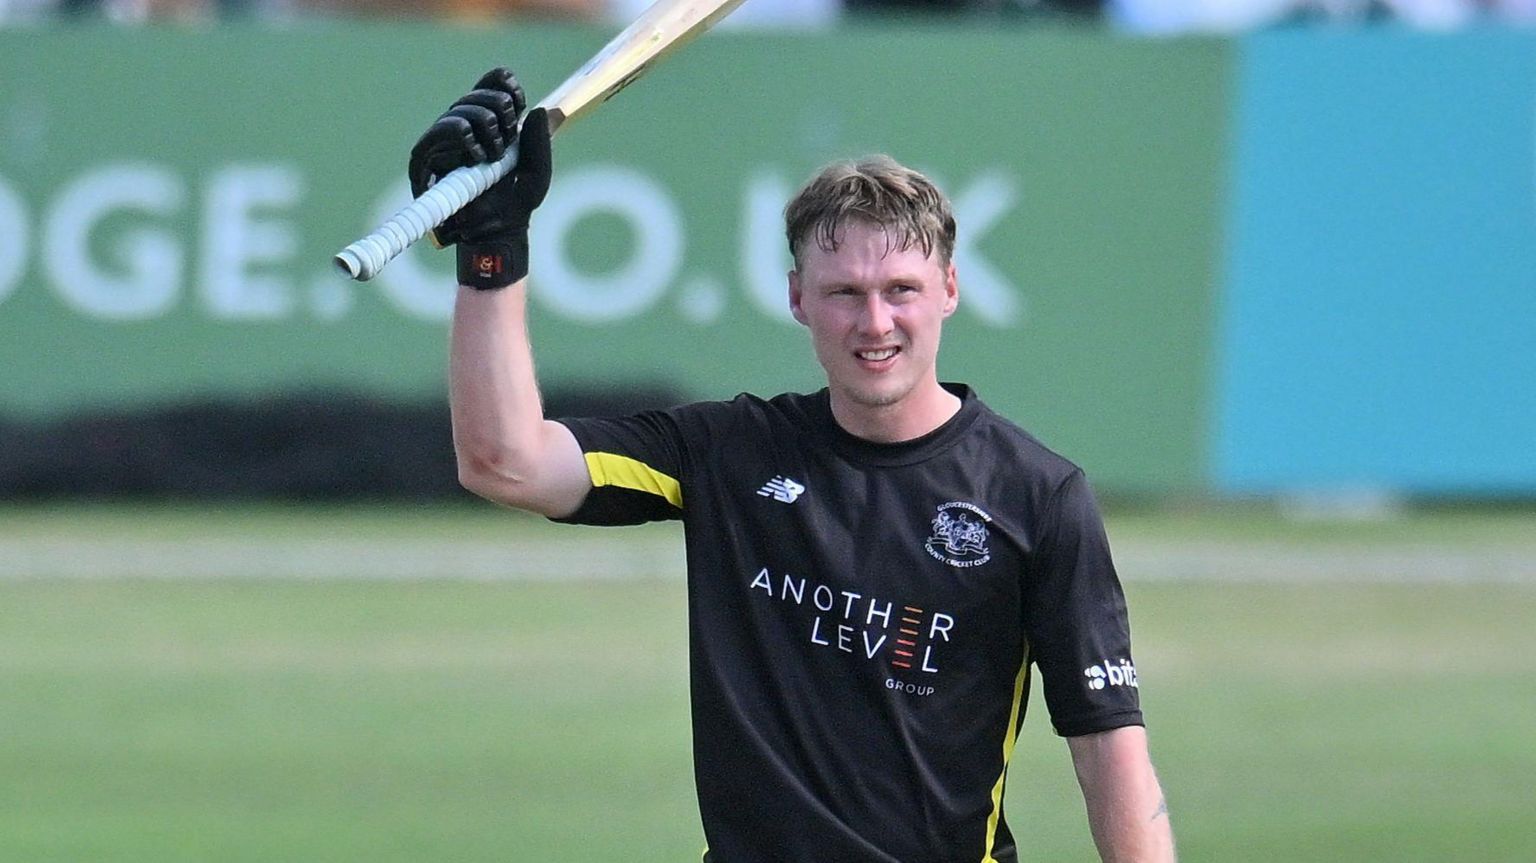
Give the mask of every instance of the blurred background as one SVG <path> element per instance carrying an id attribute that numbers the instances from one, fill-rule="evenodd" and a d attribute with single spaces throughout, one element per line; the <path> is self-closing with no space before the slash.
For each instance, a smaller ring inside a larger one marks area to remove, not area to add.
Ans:
<path id="1" fill-rule="evenodd" d="M 796 186 L 827 160 L 885 151 L 937 178 L 956 203 L 962 306 L 947 328 L 941 377 L 972 383 L 986 402 L 1084 466 L 1100 495 L 1130 605 L 1153 745 L 1185 861 L 1536 861 L 1536 162 L 1536 4 L 1526 0 L 749 0 L 733 17 L 557 139 L 555 185 L 533 226 L 533 336 L 550 413 L 579 416 L 822 386 L 807 340 L 785 311 L 781 208 Z M 644 0 L 0 0 L 0 861 L 695 860 L 702 845 L 691 783 L 681 539 L 675 525 L 605 530 L 560 527 L 474 501 L 456 486 L 445 393 L 452 255 L 416 247 L 366 285 L 333 275 L 329 256 L 408 200 L 403 163 L 418 133 L 489 66 L 513 67 L 535 97 L 549 91 L 640 10 Z M 1009 819 L 1025 860 L 1094 859 L 1070 764 L 1037 696 L 1010 774 Z"/>

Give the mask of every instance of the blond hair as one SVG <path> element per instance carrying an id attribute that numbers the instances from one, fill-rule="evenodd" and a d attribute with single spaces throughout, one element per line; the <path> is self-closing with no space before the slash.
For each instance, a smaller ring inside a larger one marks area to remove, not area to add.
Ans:
<path id="1" fill-rule="evenodd" d="M 956 228 L 951 205 L 946 196 L 927 177 L 885 155 L 873 155 L 856 160 L 835 162 L 824 167 L 804 185 L 785 208 L 786 237 L 797 269 L 807 240 L 813 240 L 823 251 L 834 252 L 838 246 L 838 231 L 851 221 L 862 221 L 885 229 L 889 249 L 903 250 L 918 246 L 927 257 L 937 251 L 940 265 L 947 266 L 954 251 Z"/>

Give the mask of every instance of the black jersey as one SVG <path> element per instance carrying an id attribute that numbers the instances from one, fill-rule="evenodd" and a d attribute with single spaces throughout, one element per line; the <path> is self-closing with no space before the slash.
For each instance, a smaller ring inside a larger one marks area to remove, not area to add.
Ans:
<path id="1" fill-rule="evenodd" d="M 965 386 L 945 385 L 963 400 L 958 414 L 927 436 L 897 444 L 876 444 L 847 434 L 833 419 L 827 392 L 702 403 L 625 418 L 565 420 L 584 451 L 594 487 L 570 522 L 607 525 L 680 518 L 686 525 L 694 772 L 710 863 L 943 863 L 1017 860 L 1002 808 L 1004 778 L 1028 698 L 1032 666 L 1039 671 L 1051 720 L 1060 735 L 1076 735 L 1142 723 L 1124 602 L 1095 502 L 1080 470 L 989 409 Z"/>

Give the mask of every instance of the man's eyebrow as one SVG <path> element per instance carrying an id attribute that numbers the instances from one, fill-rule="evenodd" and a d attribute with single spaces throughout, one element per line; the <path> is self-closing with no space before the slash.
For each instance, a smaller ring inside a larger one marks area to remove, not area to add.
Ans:
<path id="1" fill-rule="evenodd" d="M 915 272 L 900 272 L 883 278 L 877 283 L 879 287 L 888 287 L 894 285 L 923 285 L 923 276 Z M 846 279 L 838 278 L 826 281 L 816 286 L 819 291 L 830 291 L 845 288 L 862 290 L 866 287 L 863 282 Z"/>

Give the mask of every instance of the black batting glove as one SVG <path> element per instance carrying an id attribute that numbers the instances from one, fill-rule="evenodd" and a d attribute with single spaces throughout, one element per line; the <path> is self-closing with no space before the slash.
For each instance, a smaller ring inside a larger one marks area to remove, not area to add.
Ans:
<path id="1" fill-rule="evenodd" d="M 438 179 L 460 167 L 499 160 L 515 141 L 519 146 L 518 161 L 512 172 L 433 231 L 439 245 L 457 245 L 459 283 L 487 290 L 504 287 L 524 277 L 528 271 L 528 230 L 531 213 L 546 197 L 552 174 L 550 135 L 545 110 L 536 108 L 517 124 L 526 106 L 526 96 L 510 71 L 499 67 L 483 75 L 472 91 L 454 103 L 421 137 L 412 149 L 408 171 L 414 197 L 418 197 Z"/>

